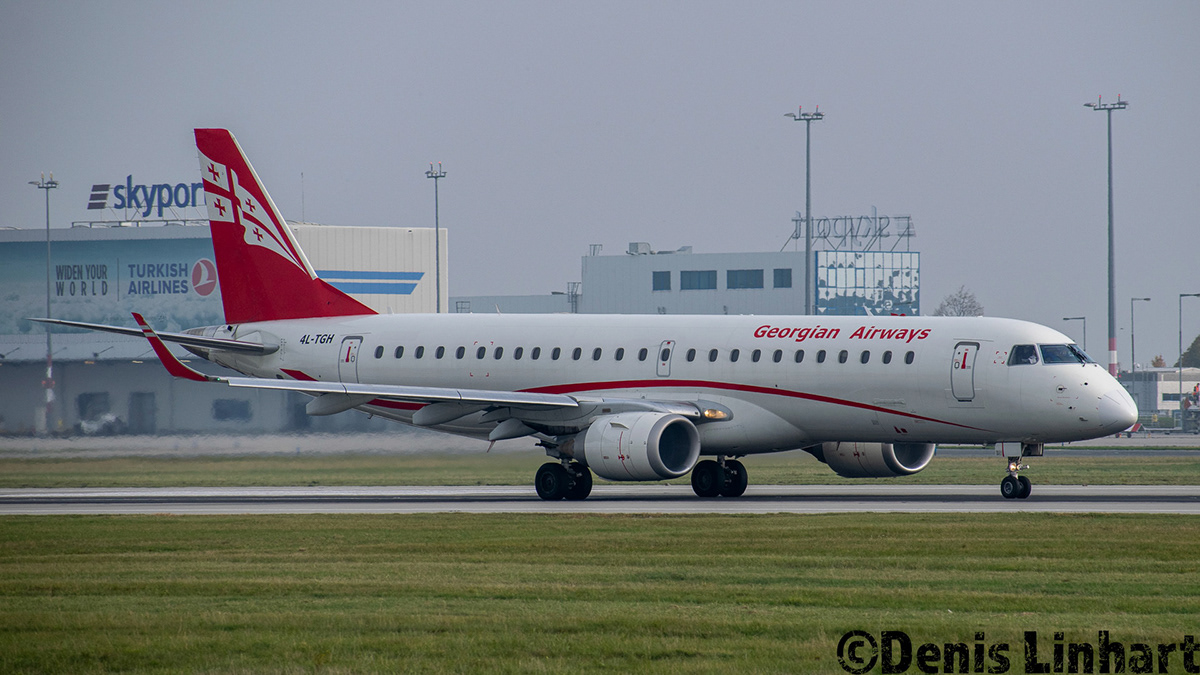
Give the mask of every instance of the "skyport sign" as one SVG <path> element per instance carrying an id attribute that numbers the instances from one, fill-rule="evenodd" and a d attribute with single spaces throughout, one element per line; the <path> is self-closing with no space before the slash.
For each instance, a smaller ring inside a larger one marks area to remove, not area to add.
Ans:
<path id="1" fill-rule="evenodd" d="M 93 184 L 87 207 L 90 210 L 101 210 L 110 208 L 116 210 L 132 210 L 144 218 L 149 217 L 155 210 L 157 218 L 162 218 L 165 210 L 192 208 L 198 209 L 204 207 L 204 192 L 202 183 L 152 184 L 135 184 L 129 174 L 123 184 Z"/>

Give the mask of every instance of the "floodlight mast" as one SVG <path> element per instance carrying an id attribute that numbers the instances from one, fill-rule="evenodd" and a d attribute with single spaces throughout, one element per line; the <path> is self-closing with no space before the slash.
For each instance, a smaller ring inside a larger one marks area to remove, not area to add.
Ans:
<path id="1" fill-rule="evenodd" d="M 814 314 L 813 305 L 812 281 L 815 274 L 815 266 L 812 259 L 811 157 L 810 153 L 811 145 L 811 122 L 823 119 L 824 115 L 817 106 L 815 112 L 803 114 L 801 105 L 795 113 L 788 113 L 784 116 L 791 117 L 795 121 L 804 121 L 806 126 L 806 184 L 805 233 L 806 252 L 805 259 L 805 314 L 810 315 Z"/>
<path id="2" fill-rule="evenodd" d="M 1109 372 L 1113 377 L 1117 377 L 1118 365 L 1117 359 L 1115 270 L 1113 211 L 1112 115 L 1113 110 L 1124 110 L 1127 106 L 1129 101 L 1123 101 L 1119 95 L 1116 103 L 1103 104 L 1101 97 L 1094 103 L 1089 102 L 1083 105 L 1097 111 L 1107 112 L 1108 144 L 1108 300 Z"/>
<path id="3" fill-rule="evenodd" d="M 51 172 L 48 180 L 43 172 L 40 181 L 29 181 L 29 184 L 45 191 L 46 241 L 46 319 L 52 318 L 51 311 L 51 249 L 49 203 L 50 190 L 58 187 L 59 183 L 55 181 Z M 46 324 L 46 371 L 43 383 L 45 390 L 45 417 L 46 433 L 51 434 L 51 421 L 54 397 L 53 389 L 54 385 L 52 359 L 52 337 L 50 326 Z"/>
<path id="4" fill-rule="evenodd" d="M 1134 303 L 1138 301 L 1151 301 L 1150 297 L 1140 298 L 1135 297 L 1130 299 L 1131 311 L 1131 363 L 1130 372 L 1133 373 L 1137 368 L 1135 346 L 1135 328 Z"/>
<path id="5" fill-rule="evenodd" d="M 1078 320 L 1082 321 L 1083 327 L 1083 333 L 1082 348 L 1085 352 L 1087 351 L 1086 340 L 1086 316 L 1080 316 L 1078 317 L 1063 317 L 1063 321 L 1071 321 Z"/>
<path id="6" fill-rule="evenodd" d="M 434 179 L 435 185 L 435 301 L 435 313 L 441 313 L 440 276 L 440 240 L 439 217 L 439 203 L 438 186 L 440 179 L 446 177 L 446 173 L 442 168 L 441 162 L 439 162 L 435 171 L 431 161 L 430 168 L 425 174 L 428 178 Z"/>

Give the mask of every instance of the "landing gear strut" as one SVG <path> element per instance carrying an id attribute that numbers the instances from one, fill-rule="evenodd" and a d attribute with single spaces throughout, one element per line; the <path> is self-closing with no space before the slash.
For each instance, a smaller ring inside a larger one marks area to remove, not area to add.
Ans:
<path id="1" fill-rule="evenodd" d="M 719 496 L 730 497 L 738 497 L 744 494 L 748 484 L 748 476 L 745 466 L 738 460 L 726 460 L 724 456 L 718 456 L 718 460 L 702 460 L 693 468 L 691 481 L 694 492 L 700 497 L 711 498 Z"/>
<path id="2" fill-rule="evenodd" d="M 1018 475 L 1019 470 L 1030 468 L 1020 462 L 1023 458 L 1029 456 L 1043 456 L 1043 446 L 1039 444 L 1002 443 L 997 443 L 997 451 L 1006 458 L 1008 474 L 1001 482 L 1000 487 L 1002 496 L 1007 499 L 1027 499 L 1031 493 L 1031 482 L 1027 477 Z"/>
<path id="3" fill-rule="evenodd" d="M 535 485 L 538 496 L 545 500 L 583 500 L 589 496 L 593 483 L 592 475 L 588 468 L 577 462 L 571 462 L 564 460 L 560 462 L 549 462 L 541 466 L 535 475 Z"/>

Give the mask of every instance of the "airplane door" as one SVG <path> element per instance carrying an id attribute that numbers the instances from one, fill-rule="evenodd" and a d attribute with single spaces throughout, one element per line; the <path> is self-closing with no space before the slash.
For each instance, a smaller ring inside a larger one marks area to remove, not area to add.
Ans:
<path id="1" fill-rule="evenodd" d="M 951 379 L 952 394 L 959 401 L 965 402 L 974 400 L 975 395 L 975 384 L 974 377 L 976 357 L 979 349 L 979 344 L 974 342 L 961 342 L 956 345 L 952 364 Z"/>
<path id="2" fill-rule="evenodd" d="M 339 353 L 338 374 L 340 381 L 358 382 L 358 376 L 357 365 L 359 348 L 363 339 L 362 337 L 347 337 L 343 339 Z"/>
<path id="3" fill-rule="evenodd" d="M 658 354 L 657 375 L 660 377 L 670 377 L 670 364 L 673 351 L 676 342 L 672 340 L 662 341 Z"/>

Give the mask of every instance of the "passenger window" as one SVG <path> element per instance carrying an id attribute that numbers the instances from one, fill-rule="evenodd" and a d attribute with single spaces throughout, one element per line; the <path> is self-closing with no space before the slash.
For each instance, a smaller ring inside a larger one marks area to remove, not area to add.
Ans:
<path id="1" fill-rule="evenodd" d="M 638 355 L 638 361 L 645 361 L 648 355 L 648 348 L 640 348 Z"/>
<path id="2" fill-rule="evenodd" d="M 838 357 L 838 362 L 842 364 L 846 363 L 848 359 L 848 350 L 840 350 Z"/>
<path id="3" fill-rule="evenodd" d="M 397 360 L 403 357 L 404 351 L 404 346 L 398 346 L 395 349 L 394 356 Z"/>
<path id="4" fill-rule="evenodd" d="M 435 351 L 435 359 L 442 359 L 445 354 L 445 346 L 438 346 Z"/>
<path id="5" fill-rule="evenodd" d="M 616 351 L 614 355 L 615 360 L 620 362 L 623 358 L 625 351 L 623 347 L 619 347 Z"/>
<path id="6" fill-rule="evenodd" d="M 890 364 L 892 357 L 892 353 L 890 350 L 884 352 L 882 356 L 882 362 L 885 364 Z"/>
<path id="7" fill-rule="evenodd" d="M 905 363 L 910 365 L 914 362 L 915 358 L 915 352 L 910 351 L 905 354 Z"/>
<path id="8" fill-rule="evenodd" d="M 559 360 L 561 353 L 561 348 L 557 347 L 552 349 L 551 356 L 551 360 Z"/>
<path id="9" fill-rule="evenodd" d="M 715 362 L 717 359 L 719 354 L 717 349 L 712 349 L 709 351 L 708 360 L 711 362 Z"/>
<path id="10" fill-rule="evenodd" d="M 541 352 L 541 347 L 534 347 L 531 351 L 531 360 L 539 360 Z"/>
<path id="11" fill-rule="evenodd" d="M 575 347 L 572 352 L 572 359 L 576 361 L 580 359 L 582 354 L 582 349 L 579 347 Z"/>
<path id="12" fill-rule="evenodd" d="M 514 349 L 513 356 L 514 360 L 521 360 L 523 353 L 523 347 L 518 347 Z"/>
<path id="13" fill-rule="evenodd" d="M 794 361 L 798 364 L 803 362 L 805 354 L 804 349 L 796 350 L 794 357 Z"/>
<path id="14" fill-rule="evenodd" d="M 773 360 L 776 364 L 781 362 L 783 353 L 782 350 L 776 349 L 773 354 Z"/>
<path id="15" fill-rule="evenodd" d="M 1038 364 L 1038 359 L 1037 350 L 1035 345 L 1015 345 L 1012 349 L 1008 363 L 1009 366 Z"/>
<path id="16" fill-rule="evenodd" d="M 423 358 L 425 348 L 422 346 L 417 346 L 414 352 L 414 356 L 417 360 Z"/>
<path id="17" fill-rule="evenodd" d="M 867 364 L 870 359 L 870 352 L 865 350 L 861 353 L 860 360 L 862 364 Z"/>
<path id="18" fill-rule="evenodd" d="M 504 348 L 499 346 L 494 349 L 494 360 L 500 360 L 503 354 Z"/>
<path id="19" fill-rule="evenodd" d="M 381 359 L 385 351 L 384 348 L 381 344 L 375 350 L 374 355 L 376 359 Z"/>
<path id="20" fill-rule="evenodd" d="M 756 363 L 760 361 L 761 357 L 761 350 L 755 348 L 752 352 L 751 359 L 753 360 L 751 361 Z"/>
<path id="21" fill-rule="evenodd" d="M 666 362 L 670 360 L 671 351 L 668 347 L 661 350 L 660 357 L 660 362 Z"/>
<path id="22" fill-rule="evenodd" d="M 826 357 L 826 350 L 819 350 L 817 354 L 816 361 L 819 363 L 823 363 Z"/>
<path id="23" fill-rule="evenodd" d="M 689 362 L 694 362 L 696 355 L 696 349 L 690 348 L 686 354 L 686 360 Z"/>
<path id="24" fill-rule="evenodd" d="M 598 347 L 593 350 L 592 357 L 594 361 L 600 361 L 602 354 L 602 349 Z"/>
<path id="25" fill-rule="evenodd" d="M 733 349 L 730 353 L 730 362 L 737 362 L 739 358 L 740 354 L 740 349 Z"/>
<path id="26" fill-rule="evenodd" d="M 476 355 L 477 359 L 483 359 L 486 354 L 486 348 L 482 346 L 477 348 Z"/>
<path id="27" fill-rule="evenodd" d="M 459 346 L 456 350 L 455 355 L 457 359 L 463 359 L 465 355 L 465 347 Z"/>

